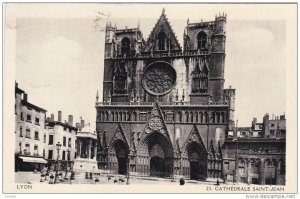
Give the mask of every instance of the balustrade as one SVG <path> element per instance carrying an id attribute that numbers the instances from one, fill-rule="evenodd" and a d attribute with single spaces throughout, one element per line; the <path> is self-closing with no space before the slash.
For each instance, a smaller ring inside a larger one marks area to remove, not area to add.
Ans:
<path id="1" fill-rule="evenodd" d="M 160 106 L 224 106 L 228 105 L 228 102 L 218 102 L 202 103 L 198 102 L 200 103 L 181 102 L 158 102 Z M 96 102 L 96 106 L 153 106 L 153 102 Z"/>
<path id="2" fill-rule="evenodd" d="M 152 58 L 156 58 L 173 57 L 186 57 L 193 56 L 206 55 L 210 54 L 206 51 L 195 51 L 191 52 L 172 52 L 160 53 L 142 54 L 132 54 L 124 56 L 125 55 L 119 55 L 113 56 L 113 54 L 106 54 L 105 57 L 107 59 L 137 59 Z"/>

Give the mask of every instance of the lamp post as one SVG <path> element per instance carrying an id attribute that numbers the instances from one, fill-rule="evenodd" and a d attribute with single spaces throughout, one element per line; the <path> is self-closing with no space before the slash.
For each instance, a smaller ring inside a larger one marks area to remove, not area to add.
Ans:
<path id="1" fill-rule="evenodd" d="M 61 145 L 59 141 L 56 145 L 57 152 L 58 154 L 57 153 L 56 167 L 56 171 L 54 183 L 57 183 L 58 181 L 58 177 L 57 179 L 58 175 L 58 166 L 59 156 L 59 152 L 61 148 Z"/>
<path id="2" fill-rule="evenodd" d="M 67 152 L 67 159 L 65 173 L 65 178 L 67 177 L 68 169 L 68 165 L 70 164 L 68 164 L 70 160 L 70 149 L 68 149 Z M 70 167 L 71 169 L 71 166 Z"/>
<path id="3" fill-rule="evenodd" d="M 174 150 L 173 149 L 174 158 L 172 170 L 172 180 L 170 181 L 175 182 L 175 172 L 176 168 L 174 167 L 176 167 L 175 163 L 177 160 L 177 152 Z"/>
<path id="4" fill-rule="evenodd" d="M 130 173 L 130 170 L 129 166 L 130 168 L 130 163 L 131 153 L 128 154 L 127 168 L 127 180 L 126 184 L 129 185 L 130 183 L 130 176 L 129 171 Z"/>

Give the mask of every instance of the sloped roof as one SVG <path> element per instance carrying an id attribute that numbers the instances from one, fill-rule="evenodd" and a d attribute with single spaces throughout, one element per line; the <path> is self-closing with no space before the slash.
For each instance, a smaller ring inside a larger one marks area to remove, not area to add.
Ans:
<path id="1" fill-rule="evenodd" d="M 165 14 L 164 8 L 160 17 L 152 30 L 148 38 L 145 46 L 144 51 L 147 52 L 151 51 L 152 46 L 151 45 L 152 41 L 160 31 L 161 33 L 161 27 L 163 27 L 164 31 L 165 32 L 170 34 L 170 40 L 174 42 L 175 45 L 171 46 L 171 49 L 169 50 L 178 50 L 182 51 L 182 49 L 174 32 Z"/>

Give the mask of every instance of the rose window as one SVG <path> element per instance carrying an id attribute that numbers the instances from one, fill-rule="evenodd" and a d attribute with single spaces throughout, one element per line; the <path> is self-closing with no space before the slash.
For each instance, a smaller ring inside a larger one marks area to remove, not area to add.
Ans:
<path id="1" fill-rule="evenodd" d="M 171 91 L 171 90 L 175 84 L 176 80 L 176 73 L 173 67 L 169 64 L 165 62 L 156 62 L 154 63 L 149 65 L 144 71 L 143 79 L 142 83 L 147 92 L 148 92 L 153 95 L 163 95 Z"/>

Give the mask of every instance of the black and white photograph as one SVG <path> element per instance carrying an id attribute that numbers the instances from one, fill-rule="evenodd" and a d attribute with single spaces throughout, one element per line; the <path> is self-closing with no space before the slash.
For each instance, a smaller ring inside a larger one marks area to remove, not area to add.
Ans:
<path id="1" fill-rule="evenodd" d="M 10 193 L 146 193 L 166 192 L 171 193 L 297 193 L 297 92 L 297 4 L 260 4 L 152 3 L 4 3 L 3 8 L 3 46 L 3 127 L 3 166 L 4 190 Z"/>

